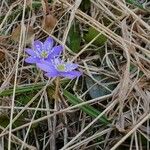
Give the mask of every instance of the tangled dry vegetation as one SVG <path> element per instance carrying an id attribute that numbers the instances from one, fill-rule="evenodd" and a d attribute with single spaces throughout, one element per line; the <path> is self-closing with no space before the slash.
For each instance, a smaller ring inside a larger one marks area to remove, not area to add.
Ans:
<path id="1" fill-rule="evenodd" d="M 55 150 L 59 149 L 64 150 L 91 150 L 95 149 L 108 150 L 120 150 L 124 149 L 131 150 L 150 150 L 150 64 L 150 12 L 139 8 L 122 0 L 62 0 L 54 0 L 53 2 L 45 0 L 20 0 L 16 1 L 10 0 L 1 0 L 0 7 L 0 127 L 1 131 L 0 136 L 0 150 L 19 150 L 27 149 L 32 150 Z M 53 97 L 55 84 L 53 79 L 48 79 L 33 65 L 26 64 L 23 60 L 27 57 L 24 51 L 24 47 L 30 47 L 33 40 L 38 39 L 43 40 L 49 36 L 53 37 L 57 43 L 62 44 L 65 48 L 62 58 L 70 60 L 79 64 L 79 70 L 83 72 L 82 77 L 73 80 L 61 79 L 61 85 L 60 92 L 61 98 L 56 102 Z M 72 104 L 63 92 L 63 88 L 67 90 L 76 98 L 82 100 L 82 103 Z M 92 106 L 92 110 L 98 110 L 100 113 L 94 117 L 81 106 Z M 107 124 L 103 122 L 100 118 L 105 116 L 107 120 Z"/>

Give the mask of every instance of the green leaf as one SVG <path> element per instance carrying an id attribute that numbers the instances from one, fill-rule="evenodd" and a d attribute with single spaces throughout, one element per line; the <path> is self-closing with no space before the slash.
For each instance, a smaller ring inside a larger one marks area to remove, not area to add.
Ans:
<path id="1" fill-rule="evenodd" d="M 16 102 L 19 102 L 17 103 L 15 104 L 19 106 L 21 105 L 19 104 L 23 105 L 26 105 L 34 96 L 36 94 L 34 93 L 38 91 L 35 90 L 34 91 L 30 91 L 28 92 L 22 93 L 16 96 Z"/>
<path id="2" fill-rule="evenodd" d="M 138 67 L 133 64 L 131 64 L 130 67 L 130 74 L 136 74 L 134 73 L 138 72 Z M 144 73 L 140 70 L 139 75 L 139 77 L 142 77 Z"/>
<path id="3" fill-rule="evenodd" d="M 126 0 L 126 2 L 134 5 L 142 9 L 144 9 L 143 4 L 142 6 L 142 2 L 141 4 L 138 0 Z M 144 3 L 144 2 L 143 1 L 143 3 Z"/>
<path id="4" fill-rule="evenodd" d="M 80 5 L 80 9 L 85 12 L 85 11 L 90 10 L 91 4 L 90 0 L 82 0 L 81 4 Z"/>
<path id="5" fill-rule="evenodd" d="M 79 24 L 77 23 L 73 23 L 73 24 L 70 29 L 68 36 L 67 43 L 68 46 L 72 51 L 76 53 L 80 51 L 81 37 L 80 33 Z"/>
<path id="6" fill-rule="evenodd" d="M 5 127 L 9 124 L 10 120 L 9 122 L 9 117 L 6 115 L 1 115 L 0 118 L 0 126 Z"/>
<path id="7" fill-rule="evenodd" d="M 0 126 L 5 127 L 7 127 L 10 122 L 10 118 L 5 114 L 1 114 L 3 115 L 0 115 Z M 17 127 L 23 125 L 25 122 L 24 117 L 20 117 L 13 123 L 13 127 Z"/>
<path id="8" fill-rule="evenodd" d="M 86 113 L 90 116 L 94 118 L 96 118 L 101 112 L 96 109 L 88 104 L 81 106 L 79 106 L 82 111 Z M 84 101 L 82 101 L 78 98 L 76 97 L 72 94 L 66 90 L 63 90 L 64 97 L 65 96 L 66 96 L 68 100 L 71 104 L 76 105 L 81 103 Z M 103 115 L 100 119 L 99 117 L 99 121 L 104 124 L 106 125 L 110 123 L 108 119 L 104 116 Z"/>
<path id="9" fill-rule="evenodd" d="M 102 80 L 104 80 L 100 83 L 104 85 L 105 83 L 105 87 L 95 83 L 95 81 L 89 77 L 87 77 L 85 78 L 86 82 L 87 89 L 91 89 L 89 91 L 90 96 L 93 98 L 95 98 L 106 95 L 111 93 L 110 91 L 114 90 L 116 86 L 117 85 L 110 83 L 114 80 L 110 78 L 105 80 L 104 81 L 105 76 L 103 75 L 93 75 L 93 78 L 99 82 Z"/>
<path id="10" fill-rule="evenodd" d="M 84 38 L 86 42 L 89 42 L 95 38 L 100 32 L 95 29 L 92 27 L 91 26 L 88 30 L 88 32 L 89 33 L 85 34 Z M 101 46 L 104 45 L 107 40 L 107 37 L 102 34 L 100 35 L 99 35 L 95 41 L 92 43 L 97 46 Z"/>

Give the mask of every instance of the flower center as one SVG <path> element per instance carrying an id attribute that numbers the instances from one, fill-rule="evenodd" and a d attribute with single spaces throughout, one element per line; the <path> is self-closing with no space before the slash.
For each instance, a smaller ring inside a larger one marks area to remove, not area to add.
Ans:
<path id="1" fill-rule="evenodd" d="M 65 71 L 65 65 L 64 64 L 60 64 L 57 66 L 57 70 L 61 71 Z"/>
<path id="2" fill-rule="evenodd" d="M 43 58 L 47 58 L 48 54 L 46 51 L 42 51 L 41 54 L 42 59 Z"/>

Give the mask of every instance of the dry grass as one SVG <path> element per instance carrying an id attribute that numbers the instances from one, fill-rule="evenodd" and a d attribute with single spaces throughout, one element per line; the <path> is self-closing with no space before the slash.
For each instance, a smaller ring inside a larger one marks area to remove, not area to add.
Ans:
<path id="1" fill-rule="evenodd" d="M 13 87 L 12 95 L 0 97 L 0 120 L 4 115 L 4 120 L 0 122 L 0 127 L 1 131 L 0 138 L 0 150 L 18 150 L 28 149 L 31 150 L 55 150 L 59 149 L 64 150 L 90 149 L 115 150 L 127 149 L 134 150 L 150 150 L 150 129 L 149 125 L 150 113 L 150 26 L 150 13 L 128 4 L 122 0 L 90 0 L 91 2 L 89 10 L 84 11 L 79 8 L 82 0 L 55 0 L 50 4 L 45 0 L 38 1 L 28 0 L 21 1 L 1 0 L 0 7 L 0 83 L 0 93 Z M 47 36 L 51 36 L 60 44 L 64 45 L 65 49 L 62 58 L 70 60 L 79 63 L 80 69 L 84 74 L 82 78 L 74 80 L 62 85 L 61 89 L 69 89 L 77 97 L 83 100 L 83 103 L 73 106 L 66 99 L 61 92 L 62 99 L 56 100 L 53 99 L 53 90 L 49 89 L 49 85 L 54 85 L 53 79 L 47 80 L 40 71 L 36 70 L 35 66 L 25 64 L 24 60 L 26 56 L 24 52 L 24 48 L 31 45 L 31 41 L 37 39 L 44 40 Z M 70 28 L 74 22 L 78 22 L 82 39 L 79 53 L 73 52 L 67 45 Z M 91 98 L 89 93 L 90 89 L 86 88 L 86 77 L 88 77 L 97 85 L 109 90 L 109 93 L 95 98 Z M 44 82 L 45 86 L 40 90 L 31 91 L 30 93 L 16 94 L 16 89 L 20 87 L 39 84 Z M 81 110 L 80 106 L 88 104 L 103 112 L 93 119 Z M 100 32 L 93 40 L 88 43 L 84 40 L 84 33 L 90 26 Z M 93 44 L 96 39 L 98 39 L 101 33 L 107 37 L 107 41 L 103 46 L 99 47 Z M 97 120 L 105 114 L 110 121 L 109 125 L 103 125 Z M 111 83 L 116 82 L 114 91 L 107 88 L 107 83 L 103 82 L 111 78 Z M 51 19 L 46 27 L 43 22 L 43 18 L 48 14 L 56 17 Z M 105 79 L 97 80 L 92 74 L 105 75 Z M 7 123 L 7 117 L 9 118 Z"/>

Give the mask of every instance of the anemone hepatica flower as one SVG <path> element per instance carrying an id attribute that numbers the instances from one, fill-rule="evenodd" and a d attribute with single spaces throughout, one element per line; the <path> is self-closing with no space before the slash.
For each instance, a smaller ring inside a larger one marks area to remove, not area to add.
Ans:
<path id="1" fill-rule="evenodd" d="M 63 49 L 63 47 L 61 45 L 57 46 L 55 46 L 53 47 L 54 42 L 52 38 L 50 37 L 48 37 L 43 44 L 41 41 L 38 41 L 40 40 L 34 41 L 33 45 L 33 49 L 28 49 L 30 48 L 25 49 L 25 52 L 29 54 L 30 55 L 29 57 L 25 59 L 25 62 L 33 64 L 36 63 L 40 62 L 42 60 L 50 60 L 54 58 L 59 56 L 61 53 Z"/>
<path id="2" fill-rule="evenodd" d="M 45 76 L 46 75 L 48 77 L 66 77 L 72 79 L 76 77 L 79 77 L 81 74 L 81 72 L 75 70 L 78 66 L 78 64 L 73 63 L 69 62 L 65 62 L 59 58 L 54 58 L 56 59 L 51 60 L 51 62 L 45 61 L 41 63 L 37 63 L 37 67 L 38 67 L 42 70 L 46 72 Z"/>

